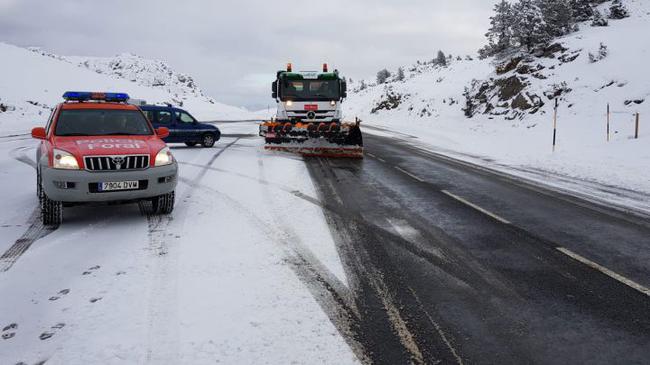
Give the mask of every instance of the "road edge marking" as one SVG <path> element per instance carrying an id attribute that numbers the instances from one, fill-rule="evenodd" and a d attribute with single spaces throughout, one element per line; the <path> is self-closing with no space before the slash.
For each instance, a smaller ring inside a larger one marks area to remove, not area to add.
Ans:
<path id="1" fill-rule="evenodd" d="M 638 283 L 600 265 L 588 259 L 583 257 L 576 253 L 566 248 L 562 247 L 556 247 L 556 250 L 568 256 L 573 259 L 586 265 L 610 277 L 629 287 L 638 291 L 647 296 L 650 296 L 650 289 L 645 287 Z"/>
<path id="2" fill-rule="evenodd" d="M 398 166 L 395 166 L 395 169 L 420 182 L 424 182 L 426 181 L 417 176 L 405 170 Z"/>
<path id="3" fill-rule="evenodd" d="M 470 202 L 465 199 L 458 196 L 446 190 L 441 190 L 441 192 L 450 197 L 464 204 L 469 206 L 482 213 L 500 222 L 509 225 L 513 224 L 511 222 L 479 206 Z"/>

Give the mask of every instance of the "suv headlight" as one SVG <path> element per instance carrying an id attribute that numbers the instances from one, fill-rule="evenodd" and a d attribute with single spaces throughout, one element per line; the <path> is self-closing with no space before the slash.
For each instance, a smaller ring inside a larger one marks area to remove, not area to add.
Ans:
<path id="1" fill-rule="evenodd" d="M 163 166 L 172 164 L 174 160 L 173 156 L 169 148 L 165 147 L 165 148 L 161 149 L 156 156 L 154 166 L 158 167 L 159 166 Z"/>
<path id="2" fill-rule="evenodd" d="M 78 170 L 79 166 L 76 158 L 69 152 L 57 149 L 53 149 L 53 168 L 58 169 L 65 169 Z"/>

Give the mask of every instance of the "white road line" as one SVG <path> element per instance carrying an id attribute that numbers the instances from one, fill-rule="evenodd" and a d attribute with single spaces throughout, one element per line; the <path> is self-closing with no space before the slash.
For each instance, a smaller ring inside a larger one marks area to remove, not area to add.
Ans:
<path id="1" fill-rule="evenodd" d="M 367 152 L 365 153 L 372 158 L 373 158 L 381 162 L 385 163 L 386 161 L 380 157 L 377 156 L 371 153 Z"/>
<path id="2" fill-rule="evenodd" d="M 646 295 L 646 296 L 650 296 L 650 289 L 647 288 L 608 269 L 577 254 L 564 247 L 556 247 L 557 250 L 577 261 L 578 261 L 592 268 L 597 270 L 606 275 L 622 283 L 627 286 L 632 288 Z"/>
<path id="3" fill-rule="evenodd" d="M 465 204 L 491 217 L 502 223 L 507 224 L 512 224 L 509 221 L 491 212 L 460 197 L 446 190 L 442 190 L 442 194 L 443 193 L 451 197 L 456 200 Z"/>
<path id="4" fill-rule="evenodd" d="M 424 182 L 426 181 L 413 174 L 403 169 L 398 166 L 395 166 L 395 170 L 396 169 L 401 172 L 416 180 L 420 182 Z"/>

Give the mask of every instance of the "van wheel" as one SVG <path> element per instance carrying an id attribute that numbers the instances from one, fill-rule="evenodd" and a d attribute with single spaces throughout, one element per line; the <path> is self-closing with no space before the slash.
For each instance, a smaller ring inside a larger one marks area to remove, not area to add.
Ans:
<path id="1" fill-rule="evenodd" d="M 152 209 L 154 214 L 162 214 L 164 215 L 171 214 L 174 208 L 175 198 L 175 193 L 173 190 L 172 192 L 156 197 L 152 199 Z"/>
<path id="2" fill-rule="evenodd" d="M 197 143 L 195 142 L 185 142 L 186 146 L 191 147 L 193 147 L 197 145 Z"/>
<path id="3" fill-rule="evenodd" d="M 44 194 L 42 194 L 41 201 L 41 217 L 43 225 L 48 226 L 58 227 L 62 222 L 62 213 L 63 209 L 62 202 L 52 200 Z"/>
<path id="4" fill-rule="evenodd" d="M 214 146 L 215 142 L 215 137 L 213 134 L 209 133 L 205 134 L 204 134 L 202 138 L 202 146 L 206 148 L 210 148 Z"/>

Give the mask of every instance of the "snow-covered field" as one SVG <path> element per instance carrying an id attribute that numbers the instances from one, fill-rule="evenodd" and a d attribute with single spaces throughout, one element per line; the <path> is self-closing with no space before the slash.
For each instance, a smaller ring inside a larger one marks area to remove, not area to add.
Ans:
<path id="1" fill-rule="evenodd" d="M 334 285 L 346 287 L 346 279 L 321 208 L 312 202 L 317 196 L 302 160 L 290 156 L 268 155 L 261 150 L 259 138 L 226 137 L 213 149 L 176 147 L 173 151 L 180 162 L 180 180 L 177 192 L 177 207 L 170 219 L 145 216 L 136 205 L 66 208 L 64 225 L 52 232 L 42 230 L 34 216 L 37 204 L 34 188 L 34 168 L 29 165 L 35 143 L 29 139 L 13 138 L 0 141 L 0 189 L 5 206 L 13 208 L 0 210 L 0 252 L 40 237 L 21 255 L 3 258 L 0 264 L 0 331 L 9 338 L 0 341 L 0 364 L 31 363 L 47 360 L 47 364 L 116 363 L 196 364 L 201 363 L 250 364 L 346 364 L 358 361 L 302 278 L 300 268 L 308 266 Z M 253 124 L 220 125 L 225 134 L 254 130 Z"/>
<path id="2" fill-rule="evenodd" d="M 538 112 L 521 120 L 479 114 L 468 120 L 463 114 L 465 87 L 469 87 L 472 80 L 485 80 L 496 77 L 494 59 L 454 61 L 446 68 L 432 67 L 420 73 L 407 71 L 406 81 L 371 87 L 352 95 L 346 102 L 349 116 L 360 116 L 367 126 L 377 126 L 416 137 L 400 136 L 407 140 L 425 145 L 431 149 L 486 166 L 524 176 L 587 195 L 650 212 L 650 168 L 650 86 L 646 63 L 650 50 L 650 40 L 643 36 L 650 28 L 650 5 L 646 1 L 632 0 L 626 2 L 632 17 L 611 22 L 609 27 L 595 28 L 586 23 L 580 24 L 580 30 L 559 40 L 569 54 L 579 54 L 578 58 L 565 64 L 556 58 L 541 58 L 535 61 L 546 68 L 541 72 L 546 79 L 529 78 L 530 86 L 527 91 L 541 95 L 556 85 L 566 84 L 572 91 L 562 97 L 558 112 L 557 149 L 552 151 L 553 121 L 553 102 L 544 97 L 545 106 Z M 406 95 L 398 109 L 370 112 L 391 88 L 394 94 Z M 595 64 L 590 62 L 589 53 L 597 54 L 601 43 L 608 47 L 609 56 Z M 610 143 L 606 141 L 606 111 L 609 102 L 612 110 Z M 640 135 L 638 140 L 633 139 L 636 112 L 640 113 Z"/>

